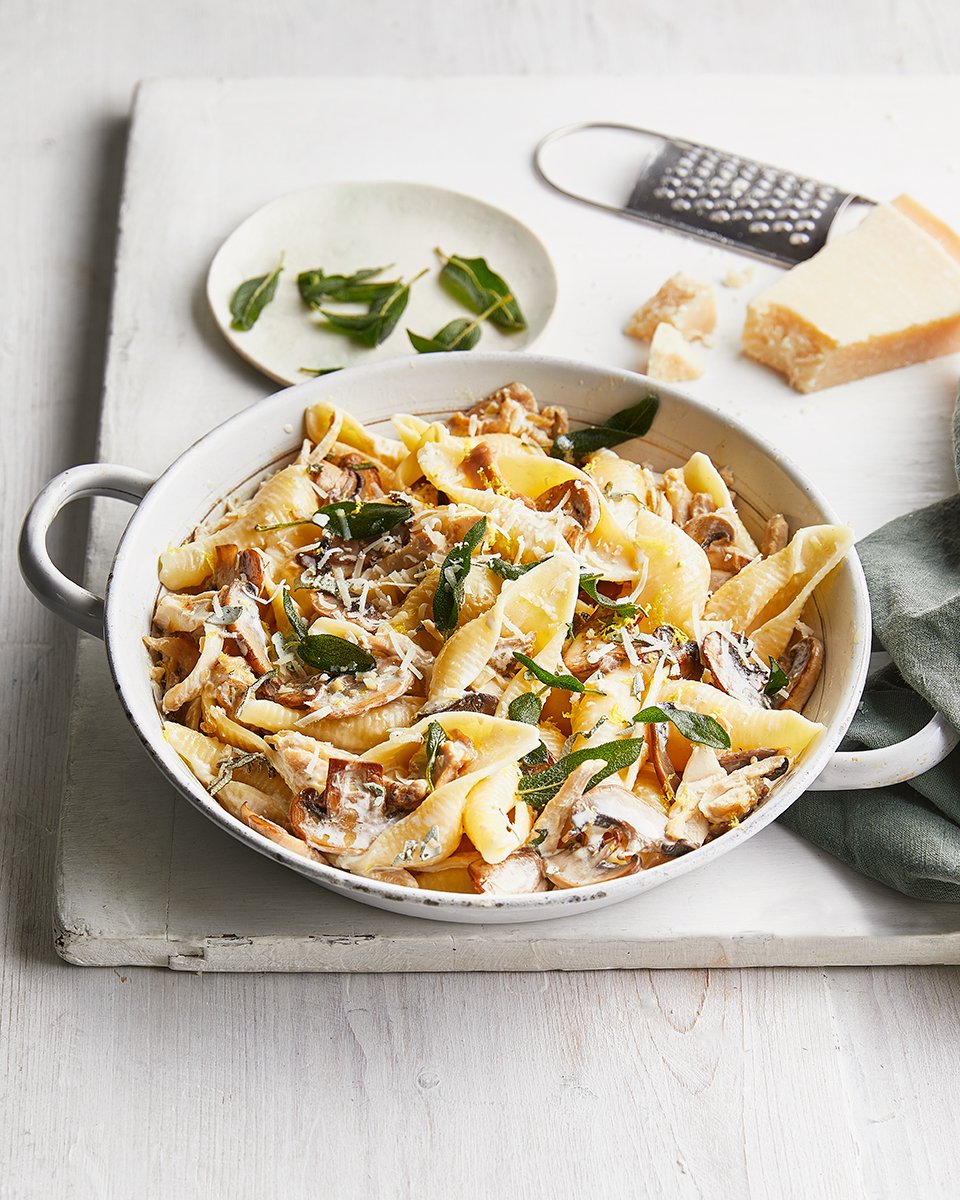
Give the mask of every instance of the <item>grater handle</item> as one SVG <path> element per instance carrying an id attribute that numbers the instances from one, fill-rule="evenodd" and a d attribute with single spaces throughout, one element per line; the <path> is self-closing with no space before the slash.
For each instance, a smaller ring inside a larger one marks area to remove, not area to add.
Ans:
<path id="1" fill-rule="evenodd" d="M 590 121 L 572 124 L 550 132 L 536 147 L 533 159 L 535 172 L 548 186 L 573 199 L 628 218 L 719 244 L 729 249 L 784 266 L 793 266 L 816 254 L 841 225 L 848 228 L 851 216 L 863 217 L 863 208 L 874 202 L 829 184 L 702 144 L 666 136 L 655 131 L 623 123 Z"/>

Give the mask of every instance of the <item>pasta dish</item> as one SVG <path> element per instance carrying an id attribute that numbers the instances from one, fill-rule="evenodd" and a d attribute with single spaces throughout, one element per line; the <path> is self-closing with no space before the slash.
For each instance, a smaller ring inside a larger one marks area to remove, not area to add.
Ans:
<path id="1" fill-rule="evenodd" d="M 293 462 L 264 479 L 254 494 L 161 555 L 152 634 L 145 638 L 167 739 L 199 782 L 238 820 L 289 852 L 365 877 L 410 888 L 501 896 L 602 884 L 690 853 L 748 818 L 824 728 L 802 714 L 820 675 L 825 648 L 804 618 L 812 593 L 853 544 L 847 527 L 824 525 L 791 530 L 779 514 L 751 535 L 737 510 L 734 482 L 703 452 L 661 473 L 638 461 L 658 400 L 652 395 L 598 426 L 571 431 L 564 409 L 540 405 L 527 387 L 513 382 L 442 422 L 396 415 L 396 440 L 374 432 L 326 401 L 306 408 L 302 448 Z"/>

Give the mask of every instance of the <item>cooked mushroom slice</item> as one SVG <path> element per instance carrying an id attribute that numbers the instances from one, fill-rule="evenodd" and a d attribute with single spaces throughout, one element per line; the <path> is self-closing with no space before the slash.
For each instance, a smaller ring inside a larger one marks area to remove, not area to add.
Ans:
<path id="1" fill-rule="evenodd" d="M 765 798 L 769 791 L 771 783 L 782 776 L 789 767 L 789 758 L 780 755 L 753 762 L 735 771 L 722 779 L 712 780 L 699 796 L 698 809 L 711 824 L 728 824 L 748 814 Z"/>
<path id="2" fill-rule="evenodd" d="M 785 548 L 789 540 L 789 527 L 782 514 L 774 514 L 767 521 L 761 541 L 760 549 L 763 557 L 768 557 Z"/>
<path id="3" fill-rule="evenodd" d="M 488 443 L 481 441 L 469 451 L 461 463 L 461 467 L 473 486 L 479 489 L 489 489 L 509 498 L 521 500 L 529 506 L 529 500 L 510 488 L 498 469 L 494 452 Z"/>
<path id="4" fill-rule="evenodd" d="M 710 494 L 705 492 L 698 492 L 693 495 L 690 504 L 689 516 L 691 519 L 698 518 L 707 514 L 715 512 L 717 508 L 716 502 Z"/>
<path id="5" fill-rule="evenodd" d="M 604 782 L 589 791 L 572 805 L 567 827 L 559 840 L 559 849 L 546 857 L 546 876 L 558 887 L 574 887 L 598 883 L 633 873 L 640 868 L 642 851 L 659 848 L 665 836 L 666 817 L 664 811 L 645 802 L 619 784 Z"/>
<path id="6" fill-rule="evenodd" d="M 583 480 L 574 479 L 565 481 L 546 490 L 536 498 L 535 505 L 540 512 L 560 512 L 570 516 L 586 533 L 590 533 L 595 529 L 601 514 L 600 498 L 595 486 Z"/>
<path id="7" fill-rule="evenodd" d="M 717 753 L 717 759 L 721 767 L 730 774 L 752 763 L 768 759 L 781 754 L 781 751 L 767 748 L 735 751 L 730 750 Z"/>
<path id="8" fill-rule="evenodd" d="M 360 488 L 360 473 L 354 470 L 338 466 L 326 460 L 309 467 L 312 483 L 325 504 L 354 497 Z"/>
<path id="9" fill-rule="evenodd" d="M 437 750 L 433 765 L 432 780 L 435 789 L 464 773 L 478 757 L 477 752 L 471 739 L 458 730 L 453 730 Z"/>
<path id="10" fill-rule="evenodd" d="M 729 577 L 739 572 L 752 562 L 753 558 L 750 554 L 731 544 L 722 540 L 718 540 L 706 547 L 707 557 L 713 573 L 722 573 Z"/>
<path id="11" fill-rule="evenodd" d="M 589 760 L 575 769 L 537 819 L 535 828 L 544 835 L 537 849 L 545 861 L 545 874 L 557 887 L 574 887 L 604 882 L 639 870 L 641 849 L 661 844 L 665 834 L 665 816 L 662 809 L 650 805 L 616 782 L 608 780 L 585 792 L 590 781 L 603 764 L 598 760 Z"/>
<path id="12" fill-rule="evenodd" d="M 812 693 L 821 673 L 824 656 L 823 643 L 816 636 L 809 635 L 802 638 L 789 648 L 781 662 L 781 666 L 785 671 L 790 681 L 787 697 L 780 702 L 774 701 L 775 707 L 801 712 Z"/>
<path id="13" fill-rule="evenodd" d="M 386 779 L 384 785 L 386 790 L 385 803 L 385 811 L 388 816 L 395 817 L 406 815 L 418 808 L 428 794 L 429 786 L 424 779 L 404 779 L 392 780 Z"/>
<path id="14" fill-rule="evenodd" d="M 683 531 L 701 546 L 705 550 L 715 543 L 725 543 L 732 544 L 736 534 L 736 530 L 731 520 L 716 512 L 705 512 L 690 518 L 683 526 Z"/>
<path id="15" fill-rule="evenodd" d="M 319 691 L 319 686 L 303 681 L 287 681 L 274 676 L 264 680 L 257 692 L 262 697 L 291 708 L 305 708 L 315 700 Z"/>
<path id="16" fill-rule="evenodd" d="M 490 895 L 513 895 L 528 894 L 545 891 L 550 889 L 545 877 L 545 861 L 535 849 L 523 846 L 498 863 L 490 864 L 478 859 L 469 866 L 468 870 L 477 892 Z"/>
<path id="17" fill-rule="evenodd" d="M 749 641 L 741 634 L 728 635 L 719 631 L 713 631 L 704 637 L 701 646 L 701 657 L 704 667 L 710 671 L 714 682 L 721 690 L 744 703 L 761 707 L 770 707 L 769 700 L 763 692 L 769 677 L 769 670 L 754 659 Z"/>
<path id="18" fill-rule="evenodd" d="M 380 764 L 331 757 L 328 764 L 326 785 L 322 795 L 314 788 L 305 788 L 294 797 L 290 809 L 290 823 L 292 828 L 311 845 L 334 852 L 360 852 L 366 849 L 387 824 L 385 809 L 386 791 Z"/>
<path id="19" fill-rule="evenodd" d="M 387 494 L 381 479 L 379 469 L 360 453 L 351 453 L 343 456 L 339 465 L 344 469 L 353 471 L 358 477 L 359 483 L 357 498 L 362 501 L 378 500 Z"/>
<path id="20" fill-rule="evenodd" d="M 665 624 L 654 629 L 652 637 L 661 640 L 670 648 L 670 654 L 677 666 L 680 678 L 698 680 L 702 677 L 703 670 L 699 647 L 695 640 L 687 639 L 683 633 L 674 626 Z M 658 648 L 653 647 L 655 654 Z M 641 652 L 641 658 L 645 657 Z"/>
<path id="21" fill-rule="evenodd" d="M 221 596 L 221 603 L 224 609 L 240 609 L 236 619 L 226 624 L 224 628 L 237 643 L 241 653 L 259 676 L 272 670 L 267 634 L 262 622 L 256 602 L 250 598 L 244 582 L 238 579 L 227 587 Z"/>
<path id="22" fill-rule="evenodd" d="M 254 548 L 239 549 L 233 545 L 221 545 L 214 548 L 215 567 L 211 581 L 215 588 L 220 589 L 235 582 L 243 583 L 245 593 L 252 599 L 259 596 L 263 587 L 265 570 L 263 557 L 260 551 Z"/>
<path id="23" fill-rule="evenodd" d="M 223 636 L 220 630 L 207 625 L 201 643 L 200 652 L 196 665 L 187 677 L 166 692 L 163 698 L 162 705 L 165 712 L 176 712 L 187 702 L 197 699 L 215 664 L 223 648 Z"/>
<path id="24" fill-rule="evenodd" d="M 645 726 L 648 756 L 652 764 L 668 804 L 672 803 L 681 780 L 669 756 L 667 747 L 668 729 L 664 722 Z"/>
<path id="25" fill-rule="evenodd" d="M 437 701 L 424 707 L 417 716 L 417 720 L 445 712 L 461 711 L 494 715 L 498 704 L 497 698 L 486 693 L 468 691 L 460 698 L 453 701 Z"/>
<path id="26" fill-rule="evenodd" d="M 256 813 L 245 803 L 240 810 L 241 819 L 251 828 L 279 846 L 293 853 L 316 862 L 327 863 L 327 858 L 301 838 L 294 836 L 272 821 Z"/>
<path id="27" fill-rule="evenodd" d="M 199 647 L 194 639 L 184 634 L 174 634 L 163 637 L 143 637 L 144 644 L 154 653 L 159 656 L 159 662 L 155 670 L 154 677 L 166 691 L 184 680 L 196 666 L 199 655 Z"/>

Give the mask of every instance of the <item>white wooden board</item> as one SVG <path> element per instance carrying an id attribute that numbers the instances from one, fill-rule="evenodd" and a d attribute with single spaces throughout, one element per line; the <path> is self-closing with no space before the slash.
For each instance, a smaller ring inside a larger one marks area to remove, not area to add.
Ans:
<path id="1" fill-rule="evenodd" d="M 631 121 L 717 144 L 887 198 L 908 187 L 954 225 L 960 225 L 956 167 L 942 160 L 942 141 L 928 114 L 957 110 L 960 80 L 809 80 L 712 77 L 671 80 L 669 89 L 632 79 L 514 79 L 449 81 L 342 80 L 332 97 L 321 80 L 165 81 L 141 87 L 131 128 L 99 456 L 156 472 L 211 426 L 271 390 L 271 385 L 233 355 L 213 326 L 202 295 L 206 268 L 220 241 L 244 215 L 276 194 L 325 179 L 397 178 L 444 184 L 503 206 L 537 231 L 553 255 L 561 287 L 557 310 L 537 350 L 642 368 L 643 350 L 619 333 L 630 311 L 676 269 L 716 281 L 744 259 L 575 205 L 539 185 L 528 166 L 535 140 L 556 125 L 586 118 Z M 773 827 L 712 867 L 612 909 L 559 922 L 508 928 L 451 926 L 390 916 L 331 895 L 233 843 L 174 796 L 152 769 L 117 706 L 99 642 L 80 639 L 68 782 L 61 824 L 56 912 L 58 948 L 70 961 L 86 964 L 156 964 L 191 970 L 525 970 L 652 966 L 960 962 L 960 906 L 916 904 L 854 874 L 781 828 Z M 945 495 L 953 486 L 947 434 L 958 365 L 950 358 L 812 397 L 798 397 L 776 377 L 736 356 L 745 299 L 776 270 L 758 266 L 751 288 L 721 291 L 721 335 L 695 393 L 779 440 L 861 534 L 897 514 Z M 95 510 L 88 561 L 89 583 L 101 582 L 124 514 L 104 504 Z M 483 105 L 456 103 L 458 97 L 483 94 Z"/>

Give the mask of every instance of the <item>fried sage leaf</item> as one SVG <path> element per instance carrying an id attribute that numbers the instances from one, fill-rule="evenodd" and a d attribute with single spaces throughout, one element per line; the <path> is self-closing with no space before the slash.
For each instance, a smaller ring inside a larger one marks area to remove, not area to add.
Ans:
<path id="1" fill-rule="evenodd" d="M 419 353 L 432 353 L 457 351 L 464 352 L 473 349 L 479 341 L 482 333 L 479 321 L 466 318 L 455 318 L 431 338 L 424 337 L 407 329 L 407 335 L 414 349 Z"/>
<path id="2" fill-rule="evenodd" d="M 790 680 L 788 676 L 774 657 L 769 656 L 770 672 L 770 677 L 764 689 L 765 695 L 772 696 L 784 689 L 789 687 Z"/>
<path id="3" fill-rule="evenodd" d="M 329 533 L 348 540 L 367 540 L 380 537 L 413 516 L 413 510 L 407 505 L 376 502 L 361 502 L 346 500 L 322 506 L 311 520 L 315 523 L 323 524 Z M 327 522 L 317 521 L 318 517 L 327 517 Z"/>
<path id="4" fill-rule="evenodd" d="M 692 742 L 700 743 L 715 749 L 729 749 L 731 745 L 729 734 L 718 721 L 709 715 L 682 710 L 667 702 L 642 709 L 633 719 L 637 724 L 654 724 L 671 722 L 682 736 Z"/>
<path id="5" fill-rule="evenodd" d="M 602 577 L 598 574 L 581 574 L 580 581 L 580 590 L 596 603 L 601 606 L 611 609 L 617 617 L 630 617 L 635 616 L 638 610 L 638 606 L 632 603 L 613 600 L 598 591 L 597 585 Z"/>
<path id="6" fill-rule="evenodd" d="M 436 756 L 442 745 L 448 740 L 444 729 L 437 721 L 429 722 L 424 740 L 425 766 L 425 778 L 431 791 L 435 788 L 434 773 Z"/>
<path id="7" fill-rule="evenodd" d="M 632 439 L 643 437 L 649 430 L 656 416 L 659 406 L 659 398 L 655 393 L 650 393 L 638 403 L 620 411 L 598 426 L 591 426 L 559 435 L 551 446 L 551 456 L 576 464 L 599 449 L 610 448 Z"/>
<path id="8" fill-rule="evenodd" d="M 503 578 L 509 580 L 518 579 L 551 556 L 544 559 L 525 564 L 514 564 L 497 556 L 486 563 L 487 567 Z"/>
<path id="9" fill-rule="evenodd" d="M 483 257 L 471 258 L 454 255 L 448 257 L 439 249 L 435 252 L 445 261 L 440 273 L 440 282 L 451 296 L 472 312 L 479 314 L 489 311 L 488 320 L 507 332 L 517 332 L 526 328 L 526 322 L 519 304 L 507 282 L 498 274 L 492 270 Z"/>
<path id="10" fill-rule="evenodd" d="M 263 310 L 274 298 L 280 275 L 283 269 L 283 256 L 281 255 L 274 269 L 266 275 L 249 279 L 240 284 L 230 300 L 231 326 L 236 331 L 249 331 L 257 321 Z"/>
<path id="11" fill-rule="evenodd" d="M 457 543 L 447 554 L 442 565 L 433 602 L 433 620 L 438 631 L 445 637 L 456 628 L 459 618 L 460 606 L 463 602 L 465 582 L 472 565 L 472 554 L 474 549 L 481 545 L 486 532 L 487 518 L 482 516 L 467 532 L 461 542 Z"/>
<path id="12" fill-rule="evenodd" d="M 370 303 L 384 291 L 398 286 L 398 280 L 368 282 L 389 268 L 385 267 L 359 269 L 351 275 L 334 274 L 328 275 L 320 268 L 301 272 L 296 279 L 302 300 L 310 309 L 319 310 L 328 301 Z"/>
<path id="13" fill-rule="evenodd" d="M 304 367 L 298 368 L 299 372 L 308 375 L 315 377 L 319 377 L 342 370 L 342 366 L 332 366 L 330 367 L 322 367 L 318 368 Z"/>
<path id="14" fill-rule="evenodd" d="M 348 640 L 331 634 L 308 635 L 297 643 L 296 652 L 301 661 L 322 672 L 331 675 L 357 674 L 376 669 L 376 660 L 368 651 Z"/>
<path id="15" fill-rule="evenodd" d="M 543 705 L 541 698 L 533 693 L 524 693 L 514 698 L 508 706 L 508 718 L 517 722 L 534 725 L 538 724 Z"/>
<path id="16" fill-rule="evenodd" d="M 255 529 L 260 532 L 278 530 L 312 524 L 324 529 L 336 536 L 349 540 L 364 540 L 381 536 L 412 516 L 412 510 L 409 506 L 376 502 L 364 502 L 345 500 L 322 506 L 312 516 L 274 524 L 256 525 Z M 352 469 L 371 469 L 373 464 L 357 464 Z"/>
<path id="17" fill-rule="evenodd" d="M 514 652 L 513 658 L 525 667 L 527 671 L 539 681 L 550 687 L 577 693 L 583 693 L 594 690 L 586 687 L 579 679 L 569 674 L 554 674 L 538 664 L 531 657 L 519 652 Z"/>
<path id="18" fill-rule="evenodd" d="M 398 280 L 388 290 L 380 290 L 369 306 L 368 312 L 361 314 L 336 313 L 324 308 L 320 310 L 329 328 L 350 337 L 364 346 L 372 348 L 381 344 L 392 333 L 408 304 L 411 286 L 425 274 L 425 269 L 407 283 Z"/>
<path id="19" fill-rule="evenodd" d="M 555 764 L 538 771 L 523 775 L 518 786 L 520 797 L 537 810 L 542 809 L 557 792 L 575 768 L 588 760 L 602 760 L 606 764 L 588 781 L 585 791 L 589 790 L 609 776 L 634 763 L 639 757 L 645 744 L 644 739 L 623 739 L 576 751 L 563 757 Z"/>

